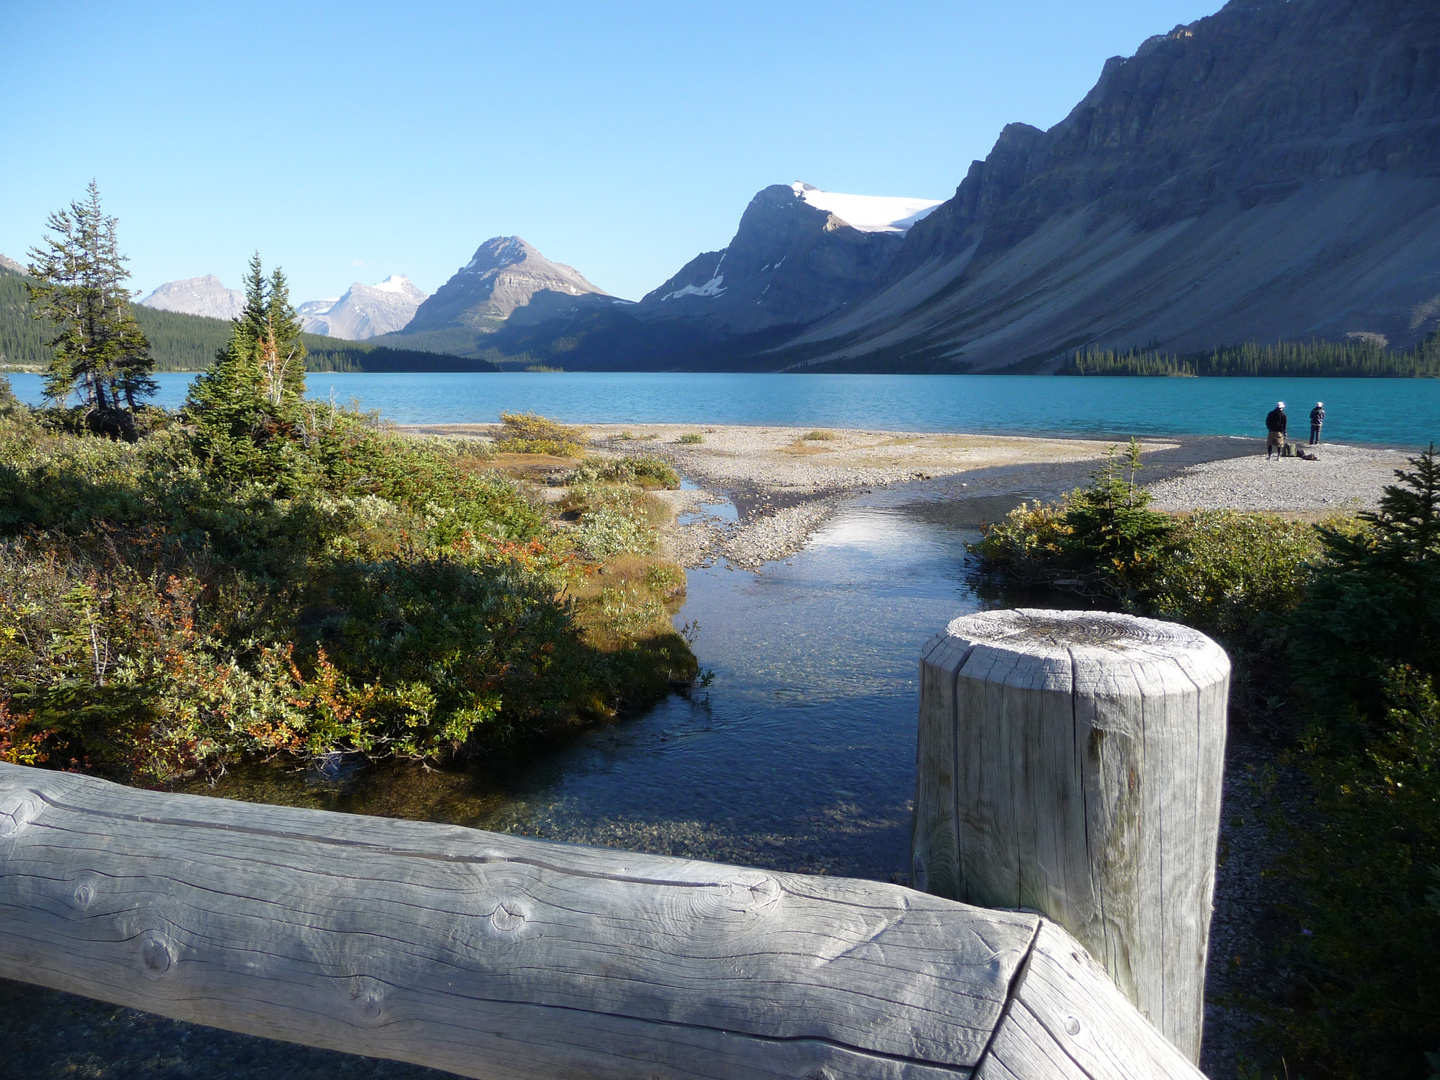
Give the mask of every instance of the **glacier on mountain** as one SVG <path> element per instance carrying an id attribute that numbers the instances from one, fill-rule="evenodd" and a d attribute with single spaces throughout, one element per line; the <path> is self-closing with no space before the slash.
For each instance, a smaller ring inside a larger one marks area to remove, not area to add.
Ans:
<path id="1" fill-rule="evenodd" d="M 898 197 L 854 195 L 825 191 L 802 181 L 797 181 L 791 185 L 796 195 L 810 205 L 833 214 L 855 229 L 864 232 L 885 232 L 902 234 L 941 204 L 943 200 Z"/>

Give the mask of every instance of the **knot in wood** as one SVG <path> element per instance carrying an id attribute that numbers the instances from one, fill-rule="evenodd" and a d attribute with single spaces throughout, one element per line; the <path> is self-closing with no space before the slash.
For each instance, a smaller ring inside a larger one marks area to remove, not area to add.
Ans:
<path id="1" fill-rule="evenodd" d="M 20 791 L 0 794 L 0 840 L 17 836 L 37 818 L 43 810 L 44 804 L 33 792 Z"/>
<path id="2" fill-rule="evenodd" d="M 526 916 L 524 908 L 518 901 L 508 900 L 498 904 L 489 916 L 492 927 L 498 932 L 505 933 L 511 933 L 522 927 L 526 921 Z"/>
<path id="3" fill-rule="evenodd" d="M 174 957 L 169 940 L 164 934 L 157 931 L 146 931 L 139 940 L 139 954 L 141 962 L 146 972 L 153 976 L 164 976 L 173 965 Z"/>

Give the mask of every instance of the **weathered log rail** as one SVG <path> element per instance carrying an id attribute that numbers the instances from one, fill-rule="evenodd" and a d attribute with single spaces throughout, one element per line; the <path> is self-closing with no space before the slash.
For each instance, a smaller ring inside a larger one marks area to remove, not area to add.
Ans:
<path id="1" fill-rule="evenodd" d="M 1038 915 L 977 908 L 878 882 L 786 874 L 545 842 L 452 827 L 134 790 L 85 777 L 0 764 L 0 976 L 241 1032 L 431 1066 L 476 1078 L 847 1078 L 1019 1080 L 1200 1077 L 1194 1066 L 1144 1020 L 1067 932 Z"/>

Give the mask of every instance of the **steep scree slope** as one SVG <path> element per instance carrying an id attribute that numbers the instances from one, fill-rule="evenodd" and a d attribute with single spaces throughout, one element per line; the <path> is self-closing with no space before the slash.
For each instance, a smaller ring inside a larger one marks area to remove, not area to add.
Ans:
<path id="1" fill-rule="evenodd" d="M 984 370 L 1019 365 L 1042 369 L 1067 348 L 1094 342 L 1109 346 L 1158 344 L 1184 350 L 1243 340 L 1381 333 L 1394 345 L 1411 345 L 1440 321 L 1440 5 L 1431 0 L 1233 0 L 1217 14 L 1146 41 L 1133 57 L 1108 60 L 1097 84 L 1065 120 L 1046 132 L 1018 123 L 1006 127 L 986 161 L 974 163 L 953 198 L 914 226 L 882 275 L 879 288 L 772 353 L 775 365 Z"/>

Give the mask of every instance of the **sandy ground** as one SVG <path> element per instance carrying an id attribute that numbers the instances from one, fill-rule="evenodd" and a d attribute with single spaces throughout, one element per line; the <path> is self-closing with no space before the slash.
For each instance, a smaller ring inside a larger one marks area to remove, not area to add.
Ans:
<path id="1" fill-rule="evenodd" d="M 904 498 L 947 506 L 952 515 L 976 523 L 996 519 L 1021 499 L 1050 499 L 1085 483 L 1110 444 L 1095 440 L 789 427 L 662 425 L 592 425 L 586 429 L 592 451 L 605 455 L 657 455 L 672 463 L 694 487 L 659 494 L 676 512 L 677 524 L 666 534 L 672 557 L 687 568 L 723 560 L 737 568 L 754 569 L 796 553 L 845 499 L 881 488 L 896 488 Z M 1157 509 L 1173 511 L 1225 508 L 1274 511 L 1316 519 L 1372 507 L 1409 455 L 1401 451 L 1332 444 L 1317 447 L 1319 460 L 1265 459 L 1263 441 L 1220 437 L 1181 437 L 1142 441 L 1148 483 Z M 404 430 L 485 439 L 496 429 L 489 425 L 441 425 Z M 563 459 L 535 458 L 526 468 L 536 480 L 556 479 L 571 467 Z M 697 435 L 700 442 L 681 442 L 681 437 Z"/>
<path id="2" fill-rule="evenodd" d="M 1105 456 L 1107 444 L 1096 441 L 839 429 L 736 426 L 695 428 L 675 424 L 638 427 L 598 426 L 589 430 L 596 447 L 616 454 L 656 454 L 669 460 L 699 490 L 665 493 L 683 524 L 668 537 L 675 560 L 690 568 L 723 558 L 731 566 L 753 570 L 797 552 L 845 499 L 877 488 L 940 481 L 975 472 L 1060 462 L 1096 462 Z M 703 511 L 706 504 L 733 502 L 739 518 L 733 523 Z M 702 442 L 681 443 L 681 436 L 699 434 Z M 1151 450 L 1173 447 L 1173 443 L 1154 443 Z"/>

